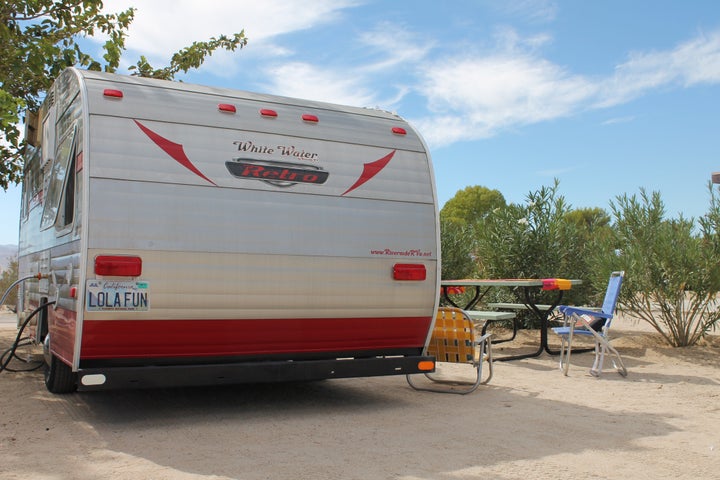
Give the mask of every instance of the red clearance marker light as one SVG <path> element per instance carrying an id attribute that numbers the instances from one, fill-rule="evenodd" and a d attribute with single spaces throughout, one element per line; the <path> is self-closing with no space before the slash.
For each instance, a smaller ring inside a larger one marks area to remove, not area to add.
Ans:
<path id="1" fill-rule="evenodd" d="M 123 98 L 123 93 L 121 90 L 111 89 L 106 89 L 102 92 L 105 97 L 118 98 Z"/>
<path id="2" fill-rule="evenodd" d="M 315 115 L 309 114 L 303 114 L 301 118 L 302 118 L 303 121 L 311 123 L 317 123 L 319 122 L 319 118 Z"/>
<path id="3" fill-rule="evenodd" d="M 137 277 L 141 275 L 142 271 L 142 258 L 135 256 L 107 255 L 102 255 L 95 258 L 94 270 L 95 274 L 105 276 L 118 276 Z"/>
<path id="4" fill-rule="evenodd" d="M 426 280 L 426 269 L 424 265 L 420 264 L 395 264 L 393 267 L 393 278 L 396 280 L 421 281 Z"/>
<path id="5" fill-rule="evenodd" d="M 405 129 L 400 127 L 393 127 L 391 132 L 397 135 L 406 135 L 407 133 Z"/>
<path id="6" fill-rule="evenodd" d="M 260 112 L 261 116 L 266 117 L 271 117 L 273 118 L 278 116 L 277 112 L 273 110 L 269 109 L 261 109 Z"/>
<path id="7" fill-rule="evenodd" d="M 218 106 L 218 110 L 224 112 L 232 113 L 236 113 L 236 109 L 235 105 L 229 104 L 219 104 Z"/>

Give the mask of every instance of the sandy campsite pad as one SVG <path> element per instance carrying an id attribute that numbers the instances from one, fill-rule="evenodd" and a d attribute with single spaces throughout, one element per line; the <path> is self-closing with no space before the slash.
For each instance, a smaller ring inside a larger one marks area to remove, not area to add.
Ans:
<path id="1" fill-rule="evenodd" d="M 493 382 L 466 396 L 414 392 L 401 377 L 348 379 L 299 384 L 281 384 L 86 393 L 57 396 L 46 392 L 41 373 L 0 373 L 0 479 L 280 479 L 543 479 L 571 478 L 576 479 L 708 479 L 720 476 L 720 338 L 716 335 L 693 349 L 673 349 L 662 345 L 647 327 L 619 318 L 615 324 L 618 347 L 630 372 L 627 379 L 617 375 L 608 361 L 602 378 L 588 376 L 592 354 L 574 355 L 569 378 L 562 375 L 553 356 L 544 355 L 536 359 L 496 363 Z M 0 324 L 0 347 L 4 350 L 15 336 L 14 322 L 6 318 Z M 522 332 L 520 343 L 536 341 L 537 332 Z"/>

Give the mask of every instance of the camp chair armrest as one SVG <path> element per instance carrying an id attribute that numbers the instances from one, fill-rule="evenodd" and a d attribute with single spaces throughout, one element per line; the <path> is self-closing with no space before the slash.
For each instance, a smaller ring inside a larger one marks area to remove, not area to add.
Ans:
<path id="1" fill-rule="evenodd" d="M 594 317 L 608 319 L 614 316 L 600 311 L 577 307 L 567 306 L 558 306 L 558 310 L 562 313 L 569 316 L 574 315 L 580 316 L 583 315 L 588 315 Z"/>

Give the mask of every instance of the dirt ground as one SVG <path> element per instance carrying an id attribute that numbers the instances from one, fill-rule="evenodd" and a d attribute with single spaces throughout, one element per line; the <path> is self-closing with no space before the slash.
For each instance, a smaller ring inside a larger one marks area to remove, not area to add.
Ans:
<path id="1" fill-rule="evenodd" d="M 415 392 L 402 377 L 348 379 L 300 384 L 280 384 L 84 393 L 58 396 L 46 392 L 40 371 L 29 373 L 0 373 L 0 479 L 8 479 L 284 479 L 558 479 L 720 479 L 720 337 L 716 336 L 691 349 L 673 349 L 662 345 L 658 337 L 645 326 L 620 318 L 616 322 L 616 344 L 630 370 L 627 379 L 616 374 L 609 361 L 600 379 L 587 374 L 593 356 L 589 353 L 574 355 L 568 378 L 562 375 L 553 356 L 545 355 L 535 359 L 496 363 L 493 381 L 467 396 Z M 0 320 L 0 349 L 6 350 L 15 334 L 14 319 Z M 524 332 L 520 341 L 495 353 L 499 355 L 537 341 L 537 332 Z"/>

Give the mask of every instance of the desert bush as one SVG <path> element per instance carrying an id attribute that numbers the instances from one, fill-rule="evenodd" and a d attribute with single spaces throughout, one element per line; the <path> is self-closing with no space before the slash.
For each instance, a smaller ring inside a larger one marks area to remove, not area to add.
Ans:
<path id="1" fill-rule="evenodd" d="M 672 346 L 692 346 L 717 325 L 720 318 L 720 308 L 717 298 L 720 288 L 720 200 L 710 184 L 710 206 L 708 213 L 699 219 L 699 234 L 694 220 L 685 218 L 667 219 L 664 203 L 659 192 L 640 191 L 640 196 L 619 195 L 611 204 L 614 220 L 613 235 L 598 242 L 593 249 L 596 275 L 607 277 L 612 270 L 625 270 L 626 274 L 620 297 L 620 309 L 629 316 L 649 323 Z"/>

